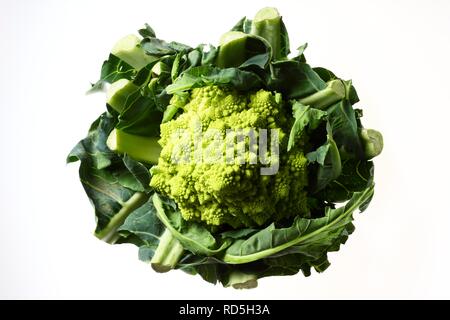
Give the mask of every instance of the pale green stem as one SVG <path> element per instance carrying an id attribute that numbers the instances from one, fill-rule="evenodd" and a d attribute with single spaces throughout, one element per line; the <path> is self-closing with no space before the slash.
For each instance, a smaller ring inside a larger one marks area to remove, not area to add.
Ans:
<path id="1" fill-rule="evenodd" d="M 131 198 L 124 203 L 121 209 L 109 222 L 106 227 L 101 230 L 100 232 L 96 232 L 95 235 L 98 238 L 108 243 L 114 243 L 118 238 L 117 230 L 123 223 L 128 216 L 136 209 L 142 205 L 148 200 L 149 196 L 144 193 L 136 192 Z"/>
<path id="2" fill-rule="evenodd" d="M 341 80 L 333 80 L 328 82 L 326 88 L 315 93 L 307 97 L 301 99 L 298 101 L 304 105 L 319 109 L 324 109 L 329 106 L 341 100 L 345 97 L 345 86 Z"/>
<path id="3" fill-rule="evenodd" d="M 151 261 L 151 265 L 153 269 L 157 272 L 162 273 L 167 272 L 175 268 L 179 261 L 184 251 L 184 249 L 180 242 L 173 236 L 170 230 L 166 229 L 160 239 L 159 244 Z"/>

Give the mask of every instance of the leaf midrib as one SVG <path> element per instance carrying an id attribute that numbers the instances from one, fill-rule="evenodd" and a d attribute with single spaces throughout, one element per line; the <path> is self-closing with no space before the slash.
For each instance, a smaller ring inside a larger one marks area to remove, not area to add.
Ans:
<path id="1" fill-rule="evenodd" d="M 238 256 L 230 254 L 224 254 L 223 261 L 230 264 L 238 264 L 250 262 L 258 260 L 270 255 L 277 253 L 287 248 L 305 241 L 326 230 L 333 226 L 339 222 L 345 217 L 352 213 L 361 203 L 360 199 L 365 199 L 367 195 L 370 196 L 373 192 L 373 186 L 363 192 L 357 201 L 348 209 L 346 214 L 341 215 L 329 224 L 327 224 L 323 227 L 316 230 L 302 237 L 297 238 L 283 244 L 274 248 L 270 248 L 262 251 L 244 256 Z"/>

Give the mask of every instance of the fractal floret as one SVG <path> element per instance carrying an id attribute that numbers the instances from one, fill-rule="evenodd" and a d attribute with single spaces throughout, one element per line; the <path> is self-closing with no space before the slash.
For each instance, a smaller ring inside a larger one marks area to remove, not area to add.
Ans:
<path id="1" fill-rule="evenodd" d="M 275 130 L 282 148 L 287 146 L 289 124 L 285 112 L 281 95 L 262 90 L 243 95 L 234 90 L 224 89 L 217 86 L 208 86 L 192 90 L 190 100 L 182 107 L 183 113 L 175 119 L 161 125 L 161 137 L 160 142 L 162 149 L 158 165 L 152 168 L 151 188 L 175 200 L 185 220 L 203 221 L 207 224 L 216 226 L 227 224 L 235 228 L 241 227 L 261 226 L 269 220 L 274 221 L 294 215 L 307 217 L 309 213 L 306 194 L 307 178 L 307 160 L 302 150 L 297 148 L 276 159 L 279 172 L 273 175 L 261 175 L 261 164 L 257 163 L 258 155 L 258 144 L 251 150 L 248 131 L 254 128 L 268 128 Z M 218 134 L 220 139 L 202 139 L 200 151 L 202 157 L 197 163 L 194 147 L 195 135 L 204 136 L 210 132 Z M 188 158 L 183 161 L 174 161 L 173 157 L 180 145 L 188 145 Z M 231 142 L 231 151 L 233 157 L 227 161 L 227 142 Z M 239 130 L 244 135 L 241 144 L 235 143 Z M 208 160 L 208 149 L 215 155 L 219 150 L 219 156 Z M 238 153 L 238 149 L 243 149 L 242 159 L 233 156 Z M 227 129 L 231 136 L 231 141 L 226 139 Z M 254 130 L 254 139 L 258 138 L 258 132 Z"/>

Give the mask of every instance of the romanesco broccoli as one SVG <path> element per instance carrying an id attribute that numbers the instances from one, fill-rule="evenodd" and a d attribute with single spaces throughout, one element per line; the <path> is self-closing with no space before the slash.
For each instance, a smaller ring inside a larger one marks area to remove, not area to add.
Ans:
<path id="1" fill-rule="evenodd" d="M 301 149 L 295 148 L 288 153 L 281 153 L 278 173 L 274 175 L 260 175 L 261 163 L 257 162 L 255 151 L 249 149 L 249 137 L 236 144 L 233 150 L 244 147 L 243 159 L 235 158 L 231 164 L 222 156 L 223 161 L 208 162 L 204 161 L 194 161 L 196 156 L 193 144 L 188 144 L 187 161 L 175 163 L 172 157 L 183 144 L 183 137 L 178 134 L 182 130 L 189 135 L 185 138 L 191 139 L 196 135 L 203 134 L 201 153 L 203 160 L 208 151 L 217 151 L 225 156 L 227 140 L 224 138 L 217 146 L 217 141 L 206 137 L 208 130 L 215 129 L 223 138 L 229 129 L 242 129 L 246 133 L 251 128 L 268 128 L 277 129 L 282 150 L 286 144 L 288 125 L 280 95 L 262 90 L 246 95 L 240 94 L 233 90 L 214 86 L 208 86 L 192 90 L 190 98 L 184 106 L 182 114 L 175 119 L 162 124 L 160 142 L 162 149 L 158 165 L 152 168 L 151 186 L 157 191 L 168 196 L 176 201 L 184 219 L 202 221 L 210 225 L 220 225 L 227 224 L 233 227 L 262 225 L 267 221 L 277 220 L 294 215 L 308 216 L 309 212 L 307 205 L 305 188 L 307 184 L 307 161 Z"/>

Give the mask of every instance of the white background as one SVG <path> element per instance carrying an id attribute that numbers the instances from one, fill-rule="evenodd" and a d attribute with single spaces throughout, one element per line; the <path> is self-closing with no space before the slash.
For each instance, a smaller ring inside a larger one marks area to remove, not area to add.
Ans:
<path id="1" fill-rule="evenodd" d="M 450 276 L 449 144 L 450 84 L 450 1 L 193 1 L 48 1 L 0 0 L 0 7 L 0 175 L 0 298 L 136 298 L 153 299 L 188 298 L 229 299 L 392 298 L 449 298 Z M 93 211 L 77 177 L 77 165 L 65 166 L 65 157 L 75 143 L 85 135 L 90 123 L 105 109 L 103 95 L 84 96 L 90 81 L 97 80 L 101 64 L 117 39 L 140 28 L 146 22 L 150 23 L 161 38 L 194 45 L 203 42 L 217 43 L 218 38 L 244 15 L 253 16 L 262 6 L 278 6 L 290 33 L 292 48 L 308 41 L 307 57 L 312 65 L 330 68 L 343 78 L 354 80 L 364 109 L 364 124 L 382 131 L 385 139 L 385 151 L 376 161 L 376 193 L 370 208 L 362 215 L 356 214 L 356 231 L 338 253 L 330 254 L 331 267 L 324 273 L 305 278 L 301 275 L 263 279 L 257 290 L 237 291 L 207 284 L 199 278 L 176 272 L 155 274 L 148 265 L 138 261 L 136 248 L 130 245 L 112 246 L 100 242 L 91 233 L 94 227 Z"/>

